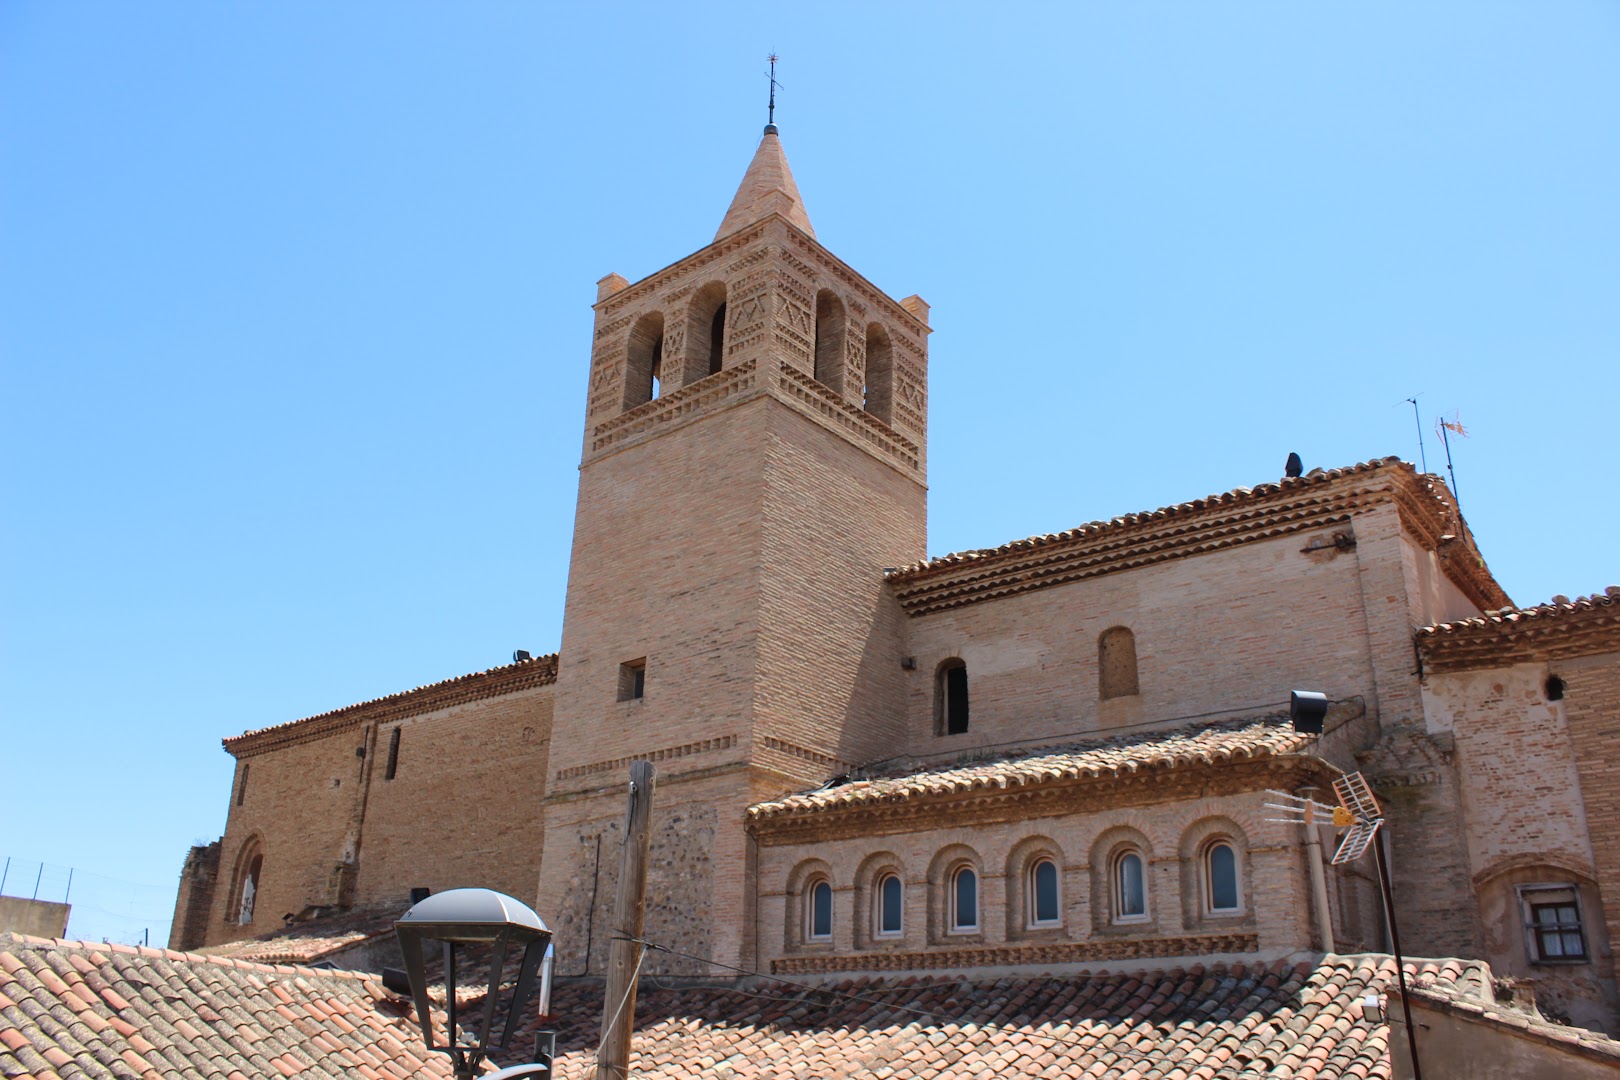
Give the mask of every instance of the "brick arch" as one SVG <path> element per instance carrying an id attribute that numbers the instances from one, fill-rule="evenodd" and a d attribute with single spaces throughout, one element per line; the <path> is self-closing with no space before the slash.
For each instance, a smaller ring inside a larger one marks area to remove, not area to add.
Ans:
<path id="1" fill-rule="evenodd" d="M 882 850 L 868 854 L 858 865 L 855 876 L 855 895 L 852 913 L 854 918 L 854 939 L 857 947 L 883 947 L 900 945 L 914 935 L 914 895 L 917 883 L 909 877 L 904 861 L 893 851 Z M 879 880 L 892 872 L 899 877 L 902 884 L 904 922 L 900 938 L 880 938 L 875 934 L 876 904 L 875 888 Z"/>
<path id="2" fill-rule="evenodd" d="M 687 385 L 720 370 L 724 363 L 728 286 L 723 280 L 712 280 L 696 290 L 687 306 L 685 344 L 681 385 Z"/>
<path id="3" fill-rule="evenodd" d="M 264 836 L 256 829 L 247 836 L 239 847 L 232 866 L 231 884 L 226 900 L 224 920 L 229 925 L 252 925 L 259 918 L 257 905 L 248 921 L 241 918 L 245 890 L 249 880 L 253 882 L 256 902 L 263 882 Z"/>
<path id="4" fill-rule="evenodd" d="M 838 906 L 838 890 L 831 865 L 824 860 L 816 857 L 803 858 L 787 875 L 785 896 L 786 902 L 786 917 L 784 921 L 784 945 L 788 951 L 798 951 L 810 947 L 827 947 L 825 942 L 810 943 L 805 930 L 808 924 L 808 890 L 812 884 L 824 880 L 833 886 L 834 906 L 833 910 L 834 936 L 837 937 L 837 922 L 840 917 Z"/>
<path id="5" fill-rule="evenodd" d="M 958 842 L 949 844 L 937 851 L 930 861 L 927 876 L 928 928 L 930 940 L 941 943 L 971 940 L 983 934 L 986 921 L 983 909 L 984 885 L 984 860 L 976 849 L 966 843 Z M 949 932 L 950 890 L 955 886 L 955 873 L 964 868 L 970 868 L 977 878 L 977 933 L 962 934 Z"/>
<path id="6" fill-rule="evenodd" d="M 848 317 L 843 299 L 831 289 L 822 288 L 816 295 L 813 365 L 813 375 L 816 380 L 840 395 L 844 393 L 846 344 Z"/>
<path id="7" fill-rule="evenodd" d="M 1188 930 L 1220 926 L 1253 925 L 1253 877 L 1249 851 L 1251 842 L 1248 832 L 1235 818 L 1221 814 L 1211 814 L 1195 820 L 1183 831 L 1178 849 L 1180 888 L 1183 926 Z M 1229 843 L 1235 854 L 1238 890 L 1238 909 L 1234 912 L 1213 913 L 1208 908 L 1205 857 L 1211 845 L 1223 841 Z"/>
<path id="8" fill-rule="evenodd" d="M 1067 864 L 1062 846 L 1047 834 L 1034 834 L 1021 839 L 1009 850 L 1005 863 L 1005 911 L 1008 941 L 1026 937 L 1062 933 L 1070 921 L 1066 913 L 1070 903 L 1071 884 L 1067 879 Z M 1056 867 L 1058 880 L 1059 922 L 1056 927 L 1033 927 L 1029 926 L 1031 910 L 1031 874 L 1035 864 L 1044 859 L 1050 859 Z"/>
<path id="9" fill-rule="evenodd" d="M 643 315 L 634 323 L 627 336 L 624 392 L 622 406 L 627 410 L 652 400 L 656 396 L 655 387 L 665 381 L 666 371 L 662 353 L 665 328 L 665 320 L 662 311 L 654 311 Z"/>
<path id="10" fill-rule="evenodd" d="M 1139 935 L 1154 932 L 1161 919 L 1162 909 L 1167 900 L 1156 885 L 1154 867 L 1155 847 L 1146 831 L 1122 822 L 1104 830 L 1093 841 L 1090 851 L 1091 881 L 1091 906 L 1094 931 L 1100 934 L 1124 934 Z M 1147 912 L 1146 919 L 1117 924 L 1115 917 L 1114 877 L 1116 864 L 1128 852 L 1134 852 L 1141 857 Z"/>

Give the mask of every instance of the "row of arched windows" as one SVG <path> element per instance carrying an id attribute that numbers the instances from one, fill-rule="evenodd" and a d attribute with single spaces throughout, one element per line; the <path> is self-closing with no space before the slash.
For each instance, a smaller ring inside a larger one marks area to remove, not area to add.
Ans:
<path id="1" fill-rule="evenodd" d="M 962 845 L 954 845 L 924 882 L 908 881 L 897 860 L 884 854 L 867 859 L 851 888 L 837 888 L 831 869 L 814 859 L 800 866 L 794 875 L 799 912 L 798 943 L 808 945 L 831 943 L 841 905 L 853 904 L 854 944 L 879 945 L 909 937 L 907 919 L 919 913 L 909 902 L 918 886 L 927 889 L 928 935 L 937 940 L 983 933 L 982 868 L 977 857 Z M 1158 924 L 1161 907 L 1180 908 L 1186 922 L 1245 916 L 1244 839 L 1234 824 L 1222 820 L 1204 822 L 1190 830 L 1181 863 L 1183 905 L 1155 893 L 1147 842 L 1129 830 L 1110 830 L 1094 867 L 1068 867 L 1070 888 L 1085 879 L 1080 870 L 1090 870 L 1091 924 L 1097 932 L 1130 932 L 1133 926 Z M 1056 846 L 1036 838 L 1021 844 L 1009 866 L 1005 894 L 1008 936 L 1080 930 L 1067 925 L 1074 905 L 1065 905 L 1065 868 Z"/>
<path id="2" fill-rule="evenodd" d="M 1128 627 L 1116 626 L 1104 631 L 1098 638 L 1098 677 L 1099 697 L 1103 700 L 1139 694 L 1136 651 L 1134 634 Z M 968 673 L 965 661 L 959 657 L 951 657 L 942 661 L 936 669 L 934 697 L 934 726 L 936 735 L 953 735 L 966 733 L 969 729 Z"/>
<path id="3" fill-rule="evenodd" d="M 685 311 L 681 356 L 664 356 L 666 328 L 664 312 L 647 313 L 632 326 L 629 337 L 623 403 L 626 410 L 658 398 L 664 389 L 681 387 L 722 370 L 725 358 L 727 291 L 725 283 L 711 282 L 695 292 Z M 824 289 L 816 297 L 813 377 L 843 397 L 846 391 L 846 339 L 851 330 L 843 301 L 833 291 Z M 886 424 L 892 421 L 894 372 L 893 351 L 888 332 L 881 323 L 871 322 L 865 329 L 865 377 L 860 396 L 865 411 Z"/>

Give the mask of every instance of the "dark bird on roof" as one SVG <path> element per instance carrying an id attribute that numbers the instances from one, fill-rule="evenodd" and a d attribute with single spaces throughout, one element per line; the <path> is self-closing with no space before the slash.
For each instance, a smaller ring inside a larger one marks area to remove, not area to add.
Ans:
<path id="1" fill-rule="evenodd" d="M 1288 456 L 1285 466 L 1285 475 L 1290 478 L 1297 478 L 1301 476 L 1304 470 L 1302 460 L 1296 452 L 1291 452 Z"/>

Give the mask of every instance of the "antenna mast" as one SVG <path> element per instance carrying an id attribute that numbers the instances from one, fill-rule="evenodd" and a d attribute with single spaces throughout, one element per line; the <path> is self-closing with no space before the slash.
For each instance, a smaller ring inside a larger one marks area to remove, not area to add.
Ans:
<path id="1" fill-rule="evenodd" d="M 776 127 L 774 123 L 775 94 L 778 84 L 775 75 L 775 67 L 779 57 L 774 52 L 768 55 L 769 71 L 769 86 L 768 123 L 765 130 L 767 134 L 776 134 Z"/>

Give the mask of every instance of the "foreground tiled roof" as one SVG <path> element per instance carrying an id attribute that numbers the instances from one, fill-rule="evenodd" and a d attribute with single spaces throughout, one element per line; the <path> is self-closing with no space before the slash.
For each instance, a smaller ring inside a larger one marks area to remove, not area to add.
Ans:
<path id="1" fill-rule="evenodd" d="M 266 965 L 147 948 L 39 939 L 0 934 L 0 1076 L 86 1078 L 322 1078 L 450 1076 L 448 1057 L 426 1052 L 411 1011 L 395 1002 L 370 975 Z"/>
<path id="2" fill-rule="evenodd" d="M 724 1080 L 848 1077 L 943 1078 L 1017 1077 L 1207 1080 L 1260 1076 L 1298 1080 L 1389 1078 L 1388 1028 L 1362 1020 L 1358 1000 L 1368 986 L 1378 990 L 1394 979 L 1393 961 L 1384 956 L 1329 956 L 1319 962 L 1201 967 L 1134 973 L 969 981 L 951 978 L 861 979 L 813 986 L 763 982 L 744 989 L 660 989 L 644 982 L 637 1004 L 630 1072 L 637 1078 L 703 1077 Z M 559 1034 L 558 1077 L 592 1077 L 601 1006 L 600 990 L 565 985 L 554 998 Z M 1489 978 L 1482 964 L 1457 961 L 1408 961 L 1436 986 L 1468 988 Z"/>
<path id="3" fill-rule="evenodd" d="M 1311 744 L 1308 738 L 1295 734 L 1285 718 L 1226 723 L 1108 738 L 951 766 L 855 780 L 754 805 L 747 812 L 752 821 L 877 806 L 887 807 L 916 800 L 987 790 L 1007 789 L 1043 784 L 1093 780 L 1204 765 L 1291 755 Z"/>
<path id="4" fill-rule="evenodd" d="M 1418 473 L 1411 464 L 1390 457 L 1228 491 L 1152 510 L 1094 522 L 1057 533 L 1032 536 L 995 547 L 953 553 L 889 571 L 885 577 L 906 612 L 919 615 L 1269 539 L 1348 524 L 1356 512 L 1381 504 L 1395 504 L 1406 528 L 1426 549 L 1437 552 L 1448 574 L 1481 609 L 1510 602 L 1483 563 L 1449 491 L 1437 477 Z"/>
<path id="5" fill-rule="evenodd" d="M 1526 608 L 1507 607 L 1486 612 L 1481 616 L 1421 628 L 1416 635 L 1426 671 L 1435 672 L 1504 665 L 1533 660 L 1560 659 L 1620 648 L 1620 586 L 1611 585 L 1602 592 L 1572 600 L 1560 595 L 1549 602 Z"/>
<path id="6" fill-rule="evenodd" d="M 262 936 L 225 943 L 197 950 L 204 955 L 271 963 L 308 964 L 365 941 L 392 934 L 395 922 L 403 912 L 403 906 L 394 908 L 351 911 L 291 926 Z"/>
<path id="7" fill-rule="evenodd" d="M 225 749 L 238 757 L 315 738 L 377 720 L 413 715 L 555 683 L 559 656 L 553 653 L 395 693 L 308 717 L 250 731 L 221 740 Z"/>

